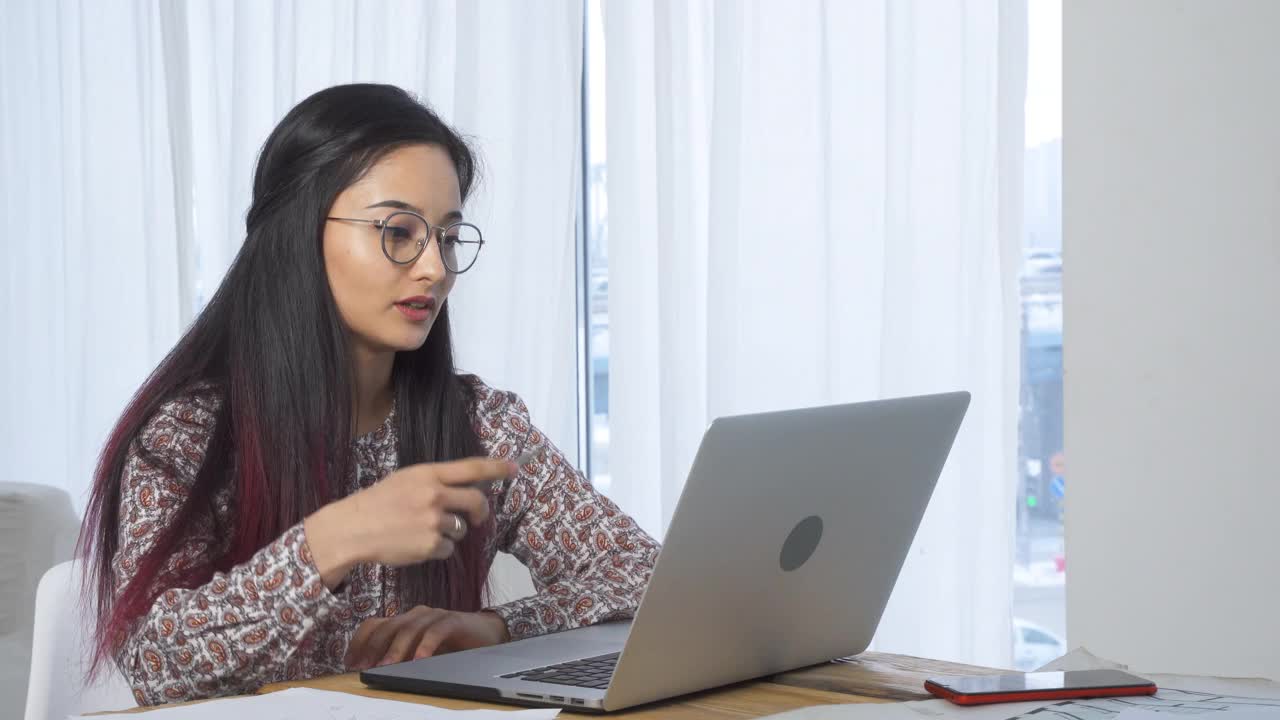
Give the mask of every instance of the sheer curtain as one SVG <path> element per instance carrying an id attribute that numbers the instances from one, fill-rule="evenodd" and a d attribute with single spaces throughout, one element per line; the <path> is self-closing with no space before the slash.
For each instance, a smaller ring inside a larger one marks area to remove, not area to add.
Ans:
<path id="1" fill-rule="evenodd" d="M 2 258 L 5 296 L 0 315 L 0 335 L 6 349 L 0 355 L 0 457 L 5 458 L 3 480 L 45 484 L 68 489 L 77 508 L 82 508 L 96 454 L 127 398 L 177 337 L 183 324 L 177 196 L 174 168 L 177 154 L 167 91 L 173 67 L 167 56 L 160 14 L 153 3 L 51 3 L 0 2 L 0 200 L 3 204 Z"/>
<path id="2" fill-rule="evenodd" d="M 1026 12 L 1022 4 L 879 0 L 848 2 L 659 2 L 605 2 L 609 234 L 611 494 L 655 534 L 665 529 L 704 426 L 717 415 L 959 389 L 973 392 L 972 405 L 877 635 L 877 648 L 1008 667 L 1018 386 L 1016 266 L 1019 241 Z"/>

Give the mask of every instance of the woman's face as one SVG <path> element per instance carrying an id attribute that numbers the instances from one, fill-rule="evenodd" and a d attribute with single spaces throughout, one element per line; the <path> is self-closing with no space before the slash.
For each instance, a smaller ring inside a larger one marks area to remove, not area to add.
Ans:
<path id="1" fill-rule="evenodd" d="M 407 265 L 393 264 L 383 252 L 380 229 L 366 223 L 330 220 L 324 225 L 323 252 L 329 284 L 342 318 L 357 344 L 374 353 L 415 350 L 423 345 L 455 281 L 455 275 L 445 270 L 436 233 L 418 259 Z M 338 195 L 328 216 L 383 221 L 396 210 L 409 210 L 421 215 L 436 228 L 462 219 L 459 183 L 454 165 L 446 151 L 436 145 L 410 145 L 387 154 L 359 180 Z"/>

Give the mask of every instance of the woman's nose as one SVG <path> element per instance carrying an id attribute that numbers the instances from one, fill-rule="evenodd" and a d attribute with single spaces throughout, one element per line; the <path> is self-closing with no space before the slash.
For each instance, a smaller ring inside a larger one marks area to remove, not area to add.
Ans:
<path id="1" fill-rule="evenodd" d="M 435 281 L 443 278 L 448 269 L 444 265 L 436 231 L 434 227 L 426 239 L 426 244 L 418 258 L 414 261 L 413 270 L 415 275 Z"/>

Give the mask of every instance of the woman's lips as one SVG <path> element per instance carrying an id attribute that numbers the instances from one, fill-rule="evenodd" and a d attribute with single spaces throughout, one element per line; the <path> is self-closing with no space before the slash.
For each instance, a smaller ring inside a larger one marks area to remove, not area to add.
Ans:
<path id="1" fill-rule="evenodd" d="M 401 299 L 395 305 L 406 318 L 413 322 L 423 322 L 430 318 L 436 308 L 436 299 L 430 295 L 416 295 Z"/>
<path id="2" fill-rule="evenodd" d="M 434 303 L 427 303 L 425 307 L 414 307 L 404 302 L 398 302 L 395 307 L 408 319 L 414 322 L 422 322 L 430 318 L 434 310 Z"/>

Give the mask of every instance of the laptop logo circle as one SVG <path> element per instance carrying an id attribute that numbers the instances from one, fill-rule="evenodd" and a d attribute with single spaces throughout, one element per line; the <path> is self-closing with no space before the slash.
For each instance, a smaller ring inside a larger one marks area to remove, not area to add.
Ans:
<path id="1" fill-rule="evenodd" d="M 819 516 L 814 515 L 806 518 L 799 522 L 790 533 L 783 545 L 780 556 L 780 564 L 783 570 L 787 572 L 794 571 L 806 563 L 818 547 L 823 531 L 823 522 Z"/>

